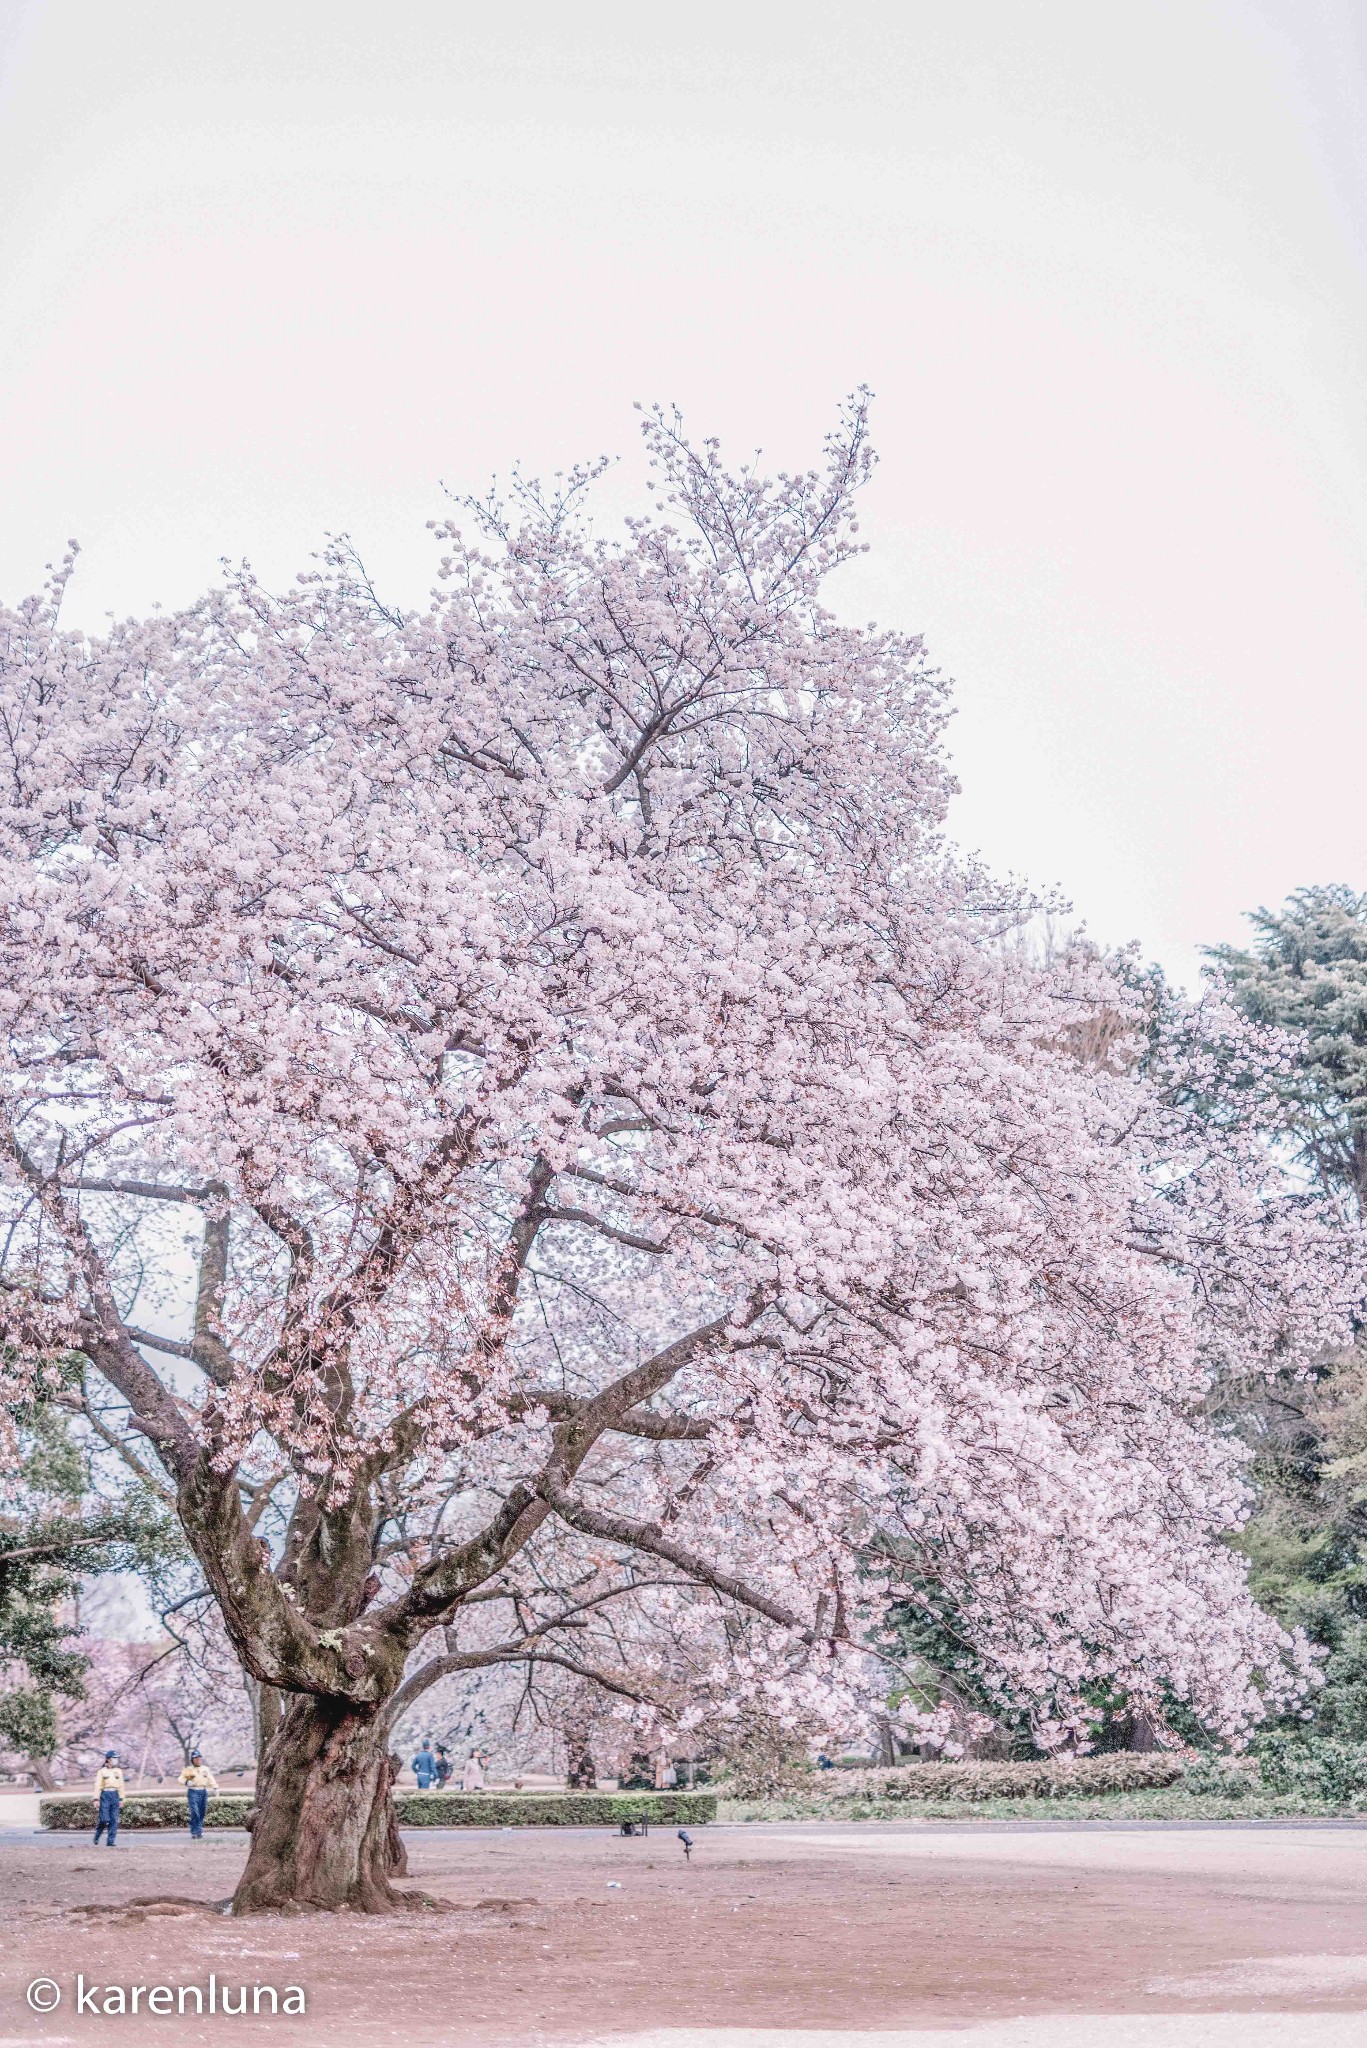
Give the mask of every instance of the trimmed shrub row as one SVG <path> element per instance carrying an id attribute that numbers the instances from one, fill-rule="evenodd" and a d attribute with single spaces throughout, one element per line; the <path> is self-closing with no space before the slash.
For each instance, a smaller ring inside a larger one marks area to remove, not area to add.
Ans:
<path id="1" fill-rule="evenodd" d="M 398 1821 L 407 1827 L 615 1826 L 628 1819 L 645 1819 L 653 1823 L 701 1826 L 716 1818 L 717 1799 L 711 1793 L 477 1793 L 400 1790 L 394 1799 Z M 120 1828 L 179 1830 L 188 1827 L 185 1795 L 169 1792 L 131 1792 L 122 1803 Z M 39 1801 L 40 1821 L 45 1828 L 93 1832 L 97 1813 L 97 1799 L 87 1792 L 44 1795 Z M 205 1825 L 210 1828 L 241 1828 L 255 1800 L 250 1792 L 218 1792 L 209 1796 Z"/>
<path id="2" fill-rule="evenodd" d="M 133 1792 L 126 1795 L 121 1804 L 120 1827 L 167 1830 L 188 1828 L 185 1794 L 168 1792 Z M 96 1796 L 86 1793 L 60 1793 L 41 1796 L 39 1803 L 40 1824 L 47 1829 L 94 1831 L 98 1807 Z M 251 1792 L 222 1792 L 209 1795 L 205 1825 L 209 1828 L 242 1827 L 254 1802 Z"/>
<path id="3" fill-rule="evenodd" d="M 704 1792 L 629 1792 L 469 1793 L 433 1790 L 427 1793 L 401 1792 L 395 1796 L 399 1822 L 410 1827 L 604 1826 L 615 1826 L 626 1820 L 645 1819 L 653 1824 L 702 1825 L 716 1819 L 717 1795 Z"/>
<path id="4" fill-rule="evenodd" d="M 960 1800 L 967 1802 L 1005 1797 L 1072 1797 L 1161 1788 L 1173 1785 L 1184 1775 L 1183 1760 L 1169 1752 L 1119 1753 L 1022 1762 L 977 1760 L 921 1762 L 890 1768 L 817 1773 L 809 1782 L 810 1790 L 834 1802 Z"/>

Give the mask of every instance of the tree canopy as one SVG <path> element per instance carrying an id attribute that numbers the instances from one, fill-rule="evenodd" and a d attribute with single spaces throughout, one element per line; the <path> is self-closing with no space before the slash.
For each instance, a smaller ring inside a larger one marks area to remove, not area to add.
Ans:
<path id="1" fill-rule="evenodd" d="M 386 1733 L 395 1704 L 451 1670 L 549 1657 L 580 1671 L 585 1632 L 668 1624 L 701 1672 L 765 1709 L 887 1684 L 879 1617 L 908 1583 L 944 1585 L 985 1663 L 1059 1741 L 1100 1674 L 1143 1705 L 1171 1689 L 1231 1738 L 1302 1683 L 1305 1655 L 1249 1598 L 1240 1561 L 1217 1539 L 1245 1510 L 1237 1462 L 1201 1415 L 1215 1366 L 1308 1358 L 1355 1302 L 1360 1276 L 1326 1206 L 1278 1171 L 1232 1097 L 1218 1125 L 1191 1108 L 1224 1084 L 1185 1022 L 1156 1038 L 1124 978 L 1080 954 L 1041 969 L 1001 942 L 1029 910 L 944 844 L 946 687 L 912 637 L 840 623 L 820 586 L 859 547 L 853 502 L 872 462 L 860 400 L 814 471 L 767 480 L 648 415 L 654 506 L 608 541 L 580 516 L 591 474 L 471 509 L 426 609 L 384 605 L 345 543 L 279 596 L 245 572 L 193 607 L 84 637 L 61 626 L 61 585 L 0 618 L 0 945 L 7 1231 L 0 1288 L 10 1393 L 23 1398 L 74 1349 L 117 1396 L 169 1491 L 246 1670 L 288 1702 L 268 1752 L 241 1909 L 301 1900 L 385 1906 Z M 1213 1000 L 1207 1010 L 1256 1062 L 1260 1035 Z"/>

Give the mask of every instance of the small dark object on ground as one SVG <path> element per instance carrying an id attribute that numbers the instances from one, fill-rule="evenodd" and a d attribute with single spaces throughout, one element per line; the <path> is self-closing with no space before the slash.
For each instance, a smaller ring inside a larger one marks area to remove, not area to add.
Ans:
<path id="1" fill-rule="evenodd" d="M 637 1837 L 644 1837 L 648 1835 L 649 1821 L 645 1816 L 623 1819 L 620 1825 L 620 1834 L 624 1836 Z"/>

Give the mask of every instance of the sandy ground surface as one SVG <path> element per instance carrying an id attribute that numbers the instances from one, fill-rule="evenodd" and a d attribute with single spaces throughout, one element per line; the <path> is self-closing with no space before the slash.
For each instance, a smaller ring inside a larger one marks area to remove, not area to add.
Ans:
<path id="1" fill-rule="evenodd" d="M 670 1829 L 638 1841 L 592 1830 L 410 1833 L 411 1881 L 456 1908 L 374 1921 L 351 1916 L 226 1920 L 213 1904 L 228 1897 L 246 1851 L 242 1834 L 189 1839 L 128 1832 L 114 1855 L 79 1837 L 9 1831 L 0 1837 L 0 2048 L 118 2040 L 194 2044 L 267 2035 L 308 2048 L 500 2048 L 510 2043 L 601 2043 L 620 2048 L 771 2048 L 800 2034 L 803 2048 L 914 2048 L 953 2041 L 955 2048 L 1360 2048 L 1367 2039 L 1367 1826 L 1054 1827 L 871 1825 L 698 1828 L 689 1864 Z M 249 1986 L 248 2017 L 76 2015 L 76 1973 L 89 1985 L 182 1984 Z M 306 2017 L 250 2018 L 251 1985 L 303 1986 Z M 46 2016 L 27 2009 L 25 1987 L 41 1975 L 58 1984 L 63 2002 Z"/>

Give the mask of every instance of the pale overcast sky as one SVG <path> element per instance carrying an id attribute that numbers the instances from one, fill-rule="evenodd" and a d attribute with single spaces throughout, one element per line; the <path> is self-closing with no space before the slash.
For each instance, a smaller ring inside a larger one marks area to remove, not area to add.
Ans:
<path id="1" fill-rule="evenodd" d="M 843 392 L 870 382 L 883 461 L 864 522 L 876 553 L 849 577 L 841 609 L 919 630 L 958 685 L 959 835 L 996 865 L 1066 889 L 1099 937 L 1139 941 L 1189 981 L 1200 942 L 1237 935 L 1241 911 L 1310 879 L 1366 882 L 1367 649 L 1367 8 L 1362 0 L 899 0 L 899 4 L 465 6 L 461 1 L 0 0 L 0 594 L 17 599 L 73 534 L 85 548 L 73 611 L 81 622 L 189 598 L 233 555 L 283 581 L 329 529 L 346 528 L 401 600 L 428 588 L 441 482 L 472 489 L 515 460 L 546 470 L 603 450 L 626 458 L 607 495 L 619 505 L 638 469 L 632 400 L 677 400 L 696 427 L 790 467 L 812 456 Z"/>

